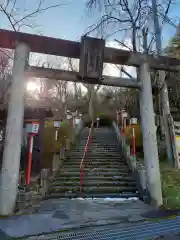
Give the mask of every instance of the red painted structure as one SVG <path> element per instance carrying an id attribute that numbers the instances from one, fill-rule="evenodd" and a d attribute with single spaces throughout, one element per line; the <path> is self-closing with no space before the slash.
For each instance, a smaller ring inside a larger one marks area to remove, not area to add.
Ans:
<path id="1" fill-rule="evenodd" d="M 83 179 L 84 175 L 85 163 L 86 165 L 85 160 L 90 144 L 91 144 L 92 134 L 94 122 L 93 124 L 92 122 L 91 127 L 92 128 L 90 128 L 88 137 L 86 143 L 83 155 L 80 165 L 80 192 L 82 192 L 83 186 Z"/>
<path id="2" fill-rule="evenodd" d="M 29 129 L 30 140 L 29 145 L 28 161 L 28 163 L 26 171 L 26 185 L 29 185 L 30 183 L 31 174 L 32 162 L 33 145 L 34 139 L 34 137 L 37 133 L 38 135 L 39 126 L 39 122 L 36 122 L 32 121 L 30 125 L 31 127 L 31 129 Z"/>
<path id="3" fill-rule="evenodd" d="M 31 172 L 32 160 L 33 143 L 33 139 L 34 135 L 32 134 L 31 133 L 30 138 L 29 150 L 28 157 L 28 162 L 26 176 L 26 185 L 29 185 L 30 183 Z"/>

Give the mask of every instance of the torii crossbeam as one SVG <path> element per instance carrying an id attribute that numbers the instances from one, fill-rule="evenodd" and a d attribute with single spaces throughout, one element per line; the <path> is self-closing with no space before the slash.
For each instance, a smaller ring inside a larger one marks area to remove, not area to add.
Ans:
<path id="1" fill-rule="evenodd" d="M 19 42 L 24 42 L 30 47 L 30 51 L 38 53 L 47 54 L 72 58 L 76 58 L 76 59 L 80 58 L 80 42 L 65 40 L 49 37 L 18 32 L 8 31 L 9 30 L 0 29 L 0 47 L 2 48 L 15 49 L 16 43 Z M 125 65 L 139 67 L 143 63 L 145 58 L 151 68 L 159 70 L 174 71 L 178 71 L 180 67 L 180 61 L 179 59 L 162 56 L 158 58 L 152 55 L 147 55 L 137 52 L 130 51 L 119 49 L 105 47 L 104 56 L 104 62 L 114 64 Z"/>

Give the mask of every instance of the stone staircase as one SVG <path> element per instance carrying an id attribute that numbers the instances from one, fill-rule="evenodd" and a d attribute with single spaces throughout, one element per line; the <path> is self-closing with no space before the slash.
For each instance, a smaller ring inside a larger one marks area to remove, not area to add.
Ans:
<path id="1" fill-rule="evenodd" d="M 80 165 L 89 131 L 88 127 L 84 129 L 81 134 L 77 145 L 72 147 L 71 153 L 65 160 L 63 166 L 60 170 L 55 178 L 51 184 L 46 199 L 56 198 L 77 197 L 81 196 L 84 197 L 120 197 L 124 198 L 133 197 L 138 197 L 139 195 L 136 184 L 124 158 L 123 158 L 117 141 L 116 136 L 112 128 L 104 127 L 102 128 L 94 129 L 93 131 L 91 144 L 85 160 L 86 165 L 84 173 L 83 184 L 83 190 L 80 194 L 80 187 L 79 183 L 80 177 Z"/>

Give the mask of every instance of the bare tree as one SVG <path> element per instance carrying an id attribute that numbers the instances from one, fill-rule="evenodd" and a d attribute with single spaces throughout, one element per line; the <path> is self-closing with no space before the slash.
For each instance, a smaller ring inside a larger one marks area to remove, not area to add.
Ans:
<path id="1" fill-rule="evenodd" d="M 115 41 L 119 43 L 120 46 L 129 50 L 136 51 L 143 51 L 143 29 L 148 29 L 148 34 L 147 52 L 152 53 L 154 52 L 154 34 L 152 18 L 152 14 L 151 1 L 145 0 L 137 0 L 133 1 L 127 0 L 87 0 L 87 8 L 91 11 L 98 8 L 100 13 L 100 17 L 99 22 L 94 24 L 87 29 L 87 35 L 95 32 L 102 37 L 108 37 L 114 35 L 119 37 L 121 39 L 115 39 Z M 158 14 L 161 21 L 161 27 L 166 23 L 173 25 L 172 20 L 168 16 L 169 11 L 172 1 L 170 0 L 158 0 Z M 132 99 L 132 96 L 136 98 L 134 101 L 130 100 L 130 102 L 134 102 L 138 103 L 138 92 L 133 90 L 128 90 L 126 94 Z M 121 71 L 131 78 L 131 75 L 122 67 L 120 67 Z M 130 46 L 126 42 L 127 39 L 130 39 Z M 138 75 L 138 68 L 137 70 L 137 77 Z M 129 93 L 132 91 L 132 94 Z"/>
<path id="2" fill-rule="evenodd" d="M 98 104 L 97 101 L 95 103 L 95 99 L 97 99 L 96 94 L 97 96 L 98 91 L 99 91 L 101 86 L 99 85 L 95 85 L 95 86 L 91 84 L 84 84 L 85 88 L 86 86 L 87 91 L 88 107 L 88 112 L 91 119 L 93 122 L 95 115 L 95 104 Z"/>
<path id="3" fill-rule="evenodd" d="M 2 109 L 4 106 L 4 104 L 6 104 L 8 100 L 9 87 L 11 83 L 11 74 L 10 59 L 11 55 L 12 55 L 10 51 L 6 50 L 1 50 L 0 48 L 0 105 Z"/>
<path id="4" fill-rule="evenodd" d="M 149 42 L 149 48 L 153 46 L 154 40 L 154 36 L 152 16 L 152 12 L 151 1 L 145 0 L 136 0 L 132 1 L 128 0 L 87 0 L 87 8 L 91 11 L 96 8 L 99 8 L 100 13 L 101 16 L 98 22 L 89 27 L 86 34 L 89 34 L 95 31 L 105 38 L 113 35 L 117 33 L 121 32 L 122 37 L 121 39 L 118 39 L 120 43 L 126 47 L 128 47 L 127 45 L 122 39 L 126 38 L 130 38 L 132 45 L 132 50 L 135 51 L 142 46 L 142 30 L 145 26 L 149 28 L 149 35 L 151 35 L 148 40 Z M 176 27 L 176 24 L 173 23 L 173 20 L 168 17 L 169 10 L 171 5 L 173 4 L 173 0 L 157 0 L 158 13 L 162 26 L 166 23 L 170 24 Z M 126 37 L 122 34 L 123 33 L 126 33 Z"/>
<path id="5" fill-rule="evenodd" d="M 112 35 L 116 33 L 124 31 L 129 33 L 132 45 L 133 52 L 137 50 L 137 36 L 139 37 L 141 33 L 140 30 L 148 20 L 148 17 L 151 12 L 149 5 L 148 6 L 149 1 L 145 0 L 137 0 L 133 1 L 123 0 L 120 1 L 116 0 L 89 0 L 88 3 L 88 8 L 92 10 L 94 6 L 94 9 L 98 5 L 100 9 L 102 16 L 99 22 L 96 24 L 90 27 L 88 34 L 95 30 L 104 29 L 104 31 L 108 32 Z M 122 44 L 123 44 L 127 45 L 122 40 Z M 115 28 L 115 31 L 111 30 Z"/>
<path id="6" fill-rule="evenodd" d="M 95 113 L 95 108 L 94 108 L 96 96 L 101 87 L 100 85 L 96 85 L 88 84 L 84 83 L 79 85 L 76 83 L 74 83 L 75 96 L 77 100 L 78 96 L 80 96 L 82 99 L 82 85 L 86 88 L 87 94 L 86 93 L 86 98 L 88 102 L 88 113 L 92 121 L 94 118 Z M 78 62 L 71 59 L 68 60 L 69 64 L 69 69 L 70 71 L 74 71 L 78 72 Z"/>
<path id="7" fill-rule="evenodd" d="M 33 29 L 38 26 L 36 22 L 36 19 L 38 15 L 50 10 L 52 10 L 55 8 L 61 7 L 65 4 L 62 1 L 58 4 L 48 4 L 49 1 L 43 0 L 38 0 L 36 4 L 31 4 L 31 9 L 30 7 L 26 1 L 16 0 L 9 0 L 5 1 L 2 1 L 5 3 L 0 3 L 0 15 L 4 15 L 7 19 L 9 23 L 11 28 L 15 31 L 20 31 L 24 27 Z"/>
<path id="8" fill-rule="evenodd" d="M 46 0 L 40 0 L 36 1 L 33 5 L 31 2 L 19 0 L 8 0 L 0 2 L 0 17 L 5 18 L 9 24 L 8 28 L 9 26 L 13 30 L 17 32 L 21 30 L 25 30 L 29 28 L 35 30 L 39 27 L 37 24 L 37 18 L 39 15 L 56 8 L 62 7 L 65 3 L 61 0 L 59 4 L 53 4 Z M 13 52 L 8 52 L 4 49 L 0 49 L 0 54 L 3 58 L 1 56 L 0 68 L 0 82 L 1 86 L 0 97 L 0 104 L 2 105 L 6 102 L 7 104 L 8 97 L 9 87 L 11 83 L 11 71 L 10 62 L 13 58 Z M 37 100 L 41 101 L 44 98 L 45 101 L 45 95 L 50 95 L 50 91 L 51 85 L 49 81 L 41 80 L 39 84 L 41 85 L 40 89 L 35 91 L 31 94 L 30 92 L 26 92 L 27 103 L 31 105 L 34 104 L 34 100 L 37 101 Z M 3 59 L 5 59 L 5 55 L 7 64 L 4 67 Z"/>

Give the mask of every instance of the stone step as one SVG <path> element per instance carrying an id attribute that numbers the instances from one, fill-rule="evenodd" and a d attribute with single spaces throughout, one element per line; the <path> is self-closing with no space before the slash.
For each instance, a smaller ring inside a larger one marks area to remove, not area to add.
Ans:
<path id="1" fill-rule="evenodd" d="M 98 155 L 96 156 L 95 154 L 91 154 L 91 157 L 89 153 L 87 153 L 86 158 L 87 160 L 87 158 L 93 161 L 100 161 L 104 160 L 106 163 L 106 161 L 109 162 L 109 161 L 114 162 L 126 162 L 126 161 L 121 155 L 112 157 L 112 155 L 110 156 L 102 155 Z M 81 161 L 83 154 L 78 156 L 73 155 L 75 156 L 70 156 L 65 159 L 65 161 L 71 161 L 69 162 L 73 161 L 72 162 L 76 160 L 79 161 L 77 160 Z"/>
<path id="2" fill-rule="evenodd" d="M 120 151 L 120 147 L 116 145 L 113 147 L 114 146 L 102 145 L 95 144 L 93 145 L 89 145 L 89 149 L 91 149 L 96 148 L 94 149 L 98 148 L 100 152 L 101 151 L 108 150 L 110 151 L 114 151 L 116 150 Z M 75 149 L 75 147 L 71 149 L 73 152 L 84 150 L 85 144 L 79 147 L 76 147 Z"/>
<path id="3" fill-rule="evenodd" d="M 132 173 L 130 171 L 128 172 L 121 172 L 117 170 L 113 172 L 91 172 L 85 173 L 89 176 L 93 176 L 93 177 L 97 176 L 101 177 L 99 176 L 103 177 L 102 176 L 104 177 L 109 176 L 111 177 L 116 176 L 128 176 Z M 59 176 L 66 177 L 73 177 L 71 176 L 79 177 L 80 173 L 81 172 L 78 171 L 74 172 L 61 172 L 60 171 Z M 58 178 L 58 173 L 57 176 Z"/>
<path id="4" fill-rule="evenodd" d="M 96 166 L 94 167 L 99 166 L 100 168 L 100 166 L 104 167 L 102 166 L 109 166 L 113 167 L 118 165 L 118 167 L 128 167 L 128 164 L 126 162 L 119 160 L 112 162 L 109 160 L 109 162 L 104 162 L 103 158 L 102 160 L 95 161 L 97 160 L 93 159 L 95 160 L 87 159 L 85 159 L 83 163 L 83 164 L 89 166 L 93 166 L 91 167 Z M 74 166 L 75 168 L 79 168 L 81 163 L 81 159 L 75 160 L 74 158 L 74 161 L 68 161 L 65 163 L 64 163 L 62 167 L 65 168 L 67 167 L 68 169 L 71 165 L 72 167 Z"/>
<path id="5" fill-rule="evenodd" d="M 88 157 L 96 158 L 99 157 L 104 157 L 108 158 L 111 157 L 111 159 L 116 158 L 123 158 L 121 153 L 116 153 L 116 154 L 112 152 L 104 152 L 100 153 L 102 152 L 97 152 L 97 150 L 93 150 L 95 151 L 87 151 L 87 153 L 86 153 Z M 82 152 L 70 153 L 72 154 L 65 157 L 68 158 L 82 157 L 84 153 L 84 151 Z"/>
<path id="6" fill-rule="evenodd" d="M 89 152 L 86 153 L 88 157 L 96 158 L 99 157 L 107 158 L 111 157 L 111 159 L 116 158 L 123 158 L 120 152 L 119 154 L 107 153 L 103 152 L 105 153 L 98 153 L 97 151 L 91 152 L 87 151 Z M 69 158 L 82 157 L 84 153 L 85 152 L 80 152 L 82 153 L 75 153 L 70 155 L 66 157 L 68 159 Z"/>
<path id="7" fill-rule="evenodd" d="M 102 164 L 105 163 L 110 163 L 114 164 L 119 163 L 125 163 L 125 165 L 127 161 L 121 156 L 114 156 L 114 157 L 103 155 L 105 156 L 99 156 L 95 157 L 95 155 L 90 157 L 87 153 L 85 159 L 87 159 L 92 162 L 97 163 L 95 162 L 99 163 L 98 162 Z M 72 157 L 74 156 L 68 157 L 64 160 L 64 164 L 67 163 L 76 163 L 81 162 L 82 157 L 83 155 L 80 157 L 81 156 Z"/>
<path id="8" fill-rule="evenodd" d="M 110 147 L 114 147 L 118 146 L 118 142 L 112 142 L 111 140 L 111 144 L 109 141 L 97 140 L 93 140 L 93 142 L 92 140 L 90 144 L 92 145 L 96 145 L 97 144 L 98 145 L 105 146 L 109 145 Z"/>
<path id="9" fill-rule="evenodd" d="M 117 154 L 109 153 L 110 154 L 106 153 L 101 153 L 103 154 L 96 152 L 87 152 L 88 159 L 89 158 L 97 158 L 95 159 L 100 158 L 101 159 L 102 158 L 107 159 L 111 158 L 111 160 L 114 159 L 118 159 L 123 158 L 121 154 Z M 74 156 L 76 156 L 75 154 Z"/>
<path id="10" fill-rule="evenodd" d="M 105 168 L 104 166 L 100 167 L 96 167 L 94 168 L 89 167 L 89 165 L 85 168 L 85 172 L 97 173 L 106 172 L 128 172 L 126 173 L 130 172 L 129 168 L 128 167 L 122 168 L 122 167 L 117 169 L 117 167 L 110 168 L 110 167 Z M 68 167 L 70 168 L 62 168 L 60 169 L 60 173 L 66 173 L 68 174 L 70 172 L 75 172 L 79 170 L 79 168 L 74 168 Z"/>
<path id="11" fill-rule="evenodd" d="M 117 139 L 113 138 L 112 138 L 109 136 L 103 136 L 101 137 L 93 137 L 90 139 L 92 144 L 92 142 L 106 143 L 109 143 L 111 145 L 115 144 L 116 146 L 118 142 L 117 143 Z M 83 140 L 85 140 L 84 138 Z"/>
<path id="12" fill-rule="evenodd" d="M 111 148 L 104 147 L 102 148 L 103 147 L 94 146 L 90 146 L 90 149 L 89 147 L 88 152 L 94 151 L 92 152 L 96 151 L 95 150 L 100 153 L 104 153 L 109 152 L 117 154 L 122 152 L 121 151 L 118 147 L 117 147 L 113 149 Z M 71 154 L 79 153 L 83 153 L 84 152 L 84 148 L 86 147 L 81 148 L 83 149 L 71 149 Z"/>
<path id="13" fill-rule="evenodd" d="M 119 161 L 115 162 L 103 162 L 103 163 L 99 161 L 97 162 L 90 161 L 88 164 L 89 167 L 101 167 L 99 166 L 108 167 L 112 167 L 117 166 L 119 168 L 128 167 L 128 165 L 126 163 L 118 162 Z M 80 162 L 65 162 L 67 163 L 63 164 L 63 168 L 68 168 L 70 167 L 75 168 L 79 168 L 80 166 Z"/>
<path id="14" fill-rule="evenodd" d="M 69 193 L 65 195 L 64 193 L 52 193 L 44 198 L 45 200 L 47 199 L 51 199 L 68 198 L 80 198 L 78 197 L 87 198 L 105 198 L 109 197 L 110 198 L 124 198 L 126 199 L 136 197 L 138 198 L 139 197 L 139 193 L 133 193 L 129 192 L 123 193 L 93 193 L 87 193 L 81 192 L 83 193 Z"/>
<path id="15" fill-rule="evenodd" d="M 107 163 L 116 164 L 118 163 L 123 164 L 127 164 L 127 161 L 126 160 L 121 158 L 122 157 L 113 157 L 115 158 L 107 157 L 91 157 L 87 156 L 86 155 L 85 160 L 93 163 L 105 164 Z M 64 160 L 64 164 L 68 163 L 69 164 L 73 164 L 73 163 L 77 164 L 81 162 L 82 158 L 82 156 L 80 157 L 68 158 Z"/>
<path id="16" fill-rule="evenodd" d="M 109 176 L 113 176 L 111 177 L 116 176 L 128 176 L 132 174 L 130 171 L 124 171 L 122 172 L 118 170 L 113 172 L 112 171 L 110 172 L 111 171 L 97 172 L 85 172 L 86 176 L 105 176 L 103 177 Z"/>
<path id="17" fill-rule="evenodd" d="M 91 143 L 95 143 L 102 144 L 100 143 L 104 144 L 117 145 L 118 143 L 119 142 L 115 139 L 112 139 L 108 136 L 103 136 L 102 138 L 96 137 L 98 138 L 90 138 L 90 143 L 93 144 Z M 86 143 L 88 138 L 89 137 L 85 138 L 84 138 L 80 140 L 80 142 L 84 142 Z"/>
<path id="18" fill-rule="evenodd" d="M 89 166 L 85 167 L 84 172 L 86 174 L 90 174 L 91 176 L 94 172 L 95 175 L 107 172 L 116 172 L 120 175 L 125 173 L 130 173 L 130 172 L 129 168 L 125 167 L 127 168 L 119 168 L 117 172 L 117 170 L 117 168 L 113 168 L 107 167 L 108 168 L 102 167 L 103 168 L 93 167 L 93 168 L 88 165 Z M 79 172 L 80 171 L 79 168 L 70 169 L 72 168 L 70 168 L 60 169 L 60 174 L 62 173 L 66 173 L 68 176 L 68 173 L 77 172 L 77 171 Z"/>
<path id="19" fill-rule="evenodd" d="M 91 137 L 90 140 L 91 143 L 95 142 L 102 143 L 102 144 L 106 143 L 110 145 L 117 145 L 118 143 L 117 139 L 109 137 L 110 136 L 105 136 L 101 137 Z M 82 137 L 78 140 L 77 141 L 78 144 L 81 143 L 85 142 L 83 143 L 86 143 L 87 142 L 88 136 L 86 137 Z"/>
<path id="20" fill-rule="evenodd" d="M 129 192 L 136 193 L 137 191 L 137 190 L 136 186 L 93 186 L 89 187 L 84 187 L 83 190 L 84 193 L 118 193 Z M 80 187 L 78 186 L 51 186 L 49 190 L 49 193 L 66 192 L 70 191 L 73 192 L 78 192 L 80 191 Z"/>
<path id="21" fill-rule="evenodd" d="M 103 148 L 96 146 L 98 147 L 92 147 L 88 149 L 89 154 L 90 153 L 95 151 L 99 154 L 102 154 L 111 153 L 115 155 L 122 153 L 121 152 L 119 148 L 113 148 L 115 149 L 107 148 Z M 76 153 L 76 151 L 73 152 Z M 78 151 L 77 152 L 78 154 Z"/>
<path id="22" fill-rule="evenodd" d="M 90 143 L 89 146 L 92 147 L 96 147 L 107 148 L 112 149 L 116 148 L 120 148 L 119 145 L 115 144 L 111 145 L 110 144 L 108 148 L 108 143 L 103 143 L 105 144 L 99 143 Z M 72 150 L 77 149 L 83 149 L 85 147 L 86 143 L 87 142 L 83 142 L 85 143 L 80 145 L 79 143 L 78 147 L 76 146 L 75 148 L 75 145 L 72 149 Z"/>
<path id="23" fill-rule="evenodd" d="M 88 181 L 111 181 L 109 182 L 118 181 L 124 181 L 128 182 L 127 181 L 131 182 L 134 181 L 133 177 L 130 175 L 126 176 L 122 176 L 116 175 L 118 176 L 104 176 L 106 177 L 102 176 L 88 176 Z M 54 182 L 69 181 L 67 180 L 79 182 L 80 178 L 80 175 L 76 176 L 71 176 L 71 178 L 70 178 L 67 176 L 57 176 L 54 180 Z"/>
<path id="24" fill-rule="evenodd" d="M 91 180 L 84 178 L 83 182 L 83 186 L 85 187 L 96 186 L 113 186 L 111 187 L 118 186 L 129 186 L 136 187 L 136 185 L 135 181 L 123 181 L 125 180 L 117 181 L 119 180 L 113 181 L 106 181 L 106 179 L 103 180 L 105 181 Z M 60 186 L 70 186 L 68 187 L 74 186 L 78 186 L 80 185 L 79 178 L 78 181 L 71 181 L 71 179 L 67 180 L 69 181 L 56 181 L 52 182 L 51 187 Z"/>
<path id="25" fill-rule="evenodd" d="M 114 146 L 108 146 L 108 144 L 106 145 L 105 143 L 104 145 L 100 144 L 99 145 L 97 144 L 92 144 L 88 147 L 90 148 L 88 149 L 97 148 L 102 151 L 106 150 L 113 151 L 117 150 L 120 151 L 120 147 L 116 145 Z M 71 149 L 73 152 L 84 150 L 86 144 L 83 145 L 78 147 L 75 147 Z"/>
<path id="26" fill-rule="evenodd" d="M 115 165 L 111 166 L 106 165 L 102 166 L 102 165 L 95 166 L 91 165 L 91 164 L 90 162 L 87 166 L 86 168 L 85 166 L 85 171 L 103 171 L 103 169 L 106 171 L 112 171 L 112 172 L 118 169 L 119 172 L 125 171 L 129 171 L 130 169 L 129 170 L 128 166 L 124 165 L 126 166 L 121 166 L 117 165 L 115 168 Z"/>
<path id="27" fill-rule="evenodd" d="M 88 158 L 96 159 L 100 159 L 101 160 L 102 158 L 106 160 L 104 161 L 107 161 L 109 159 L 113 161 L 114 160 L 120 159 L 124 160 L 125 159 L 122 155 L 121 153 L 116 154 L 112 153 L 104 152 L 103 154 L 96 152 L 87 152 L 86 154 L 88 155 L 85 155 L 89 157 Z"/>
<path id="28" fill-rule="evenodd" d="M 123 180 L 119 181 L 118 180 L 110 181 L 106 181 L 106 180 L 105 178 L 103 183 L 103 181 L 93 180 L 89 180 L 89 178 L 84 178 L 83 183 L 83 185 L 84 187 L 89 186 L 105 186 L 103 187 L 109 186 L 113 186 L 111 187 L 118 186 L 129 186 L 136 187 L 136 182 L 134 181 L 127 181 Z"/>
<path id="29" fill-rule="evenodd" d="M 100 140 L 108 142 L 109 139 L 109 143 L 116 142 L 117 142 L 117 138 L 113 135 L 115 134 L 110 135 L 110 134 L 105 135 L 107 134 L 104 134 L 100 135 L 95 135 L 91 136 L 91 140 L 98 140 L 96 141 Z"/>
<path id="30" fill-rule="evenodd" d="M 93 152 L 94 154 L 95 151 L 100 154 L 102 154 L 109 153 L 107 152 L 114 154 L 112 153 L 116 154 L 119 154 L 123 152 L 118 148 L 118 147 L 113 149 L 111 148 L 103 148 L 96 146 L 98 147 L 92 146 L 88 149 L 89 154 L 90 153 Z M 76 151 L 72 151 L 75 153 L 76 153 Z M 78 151 L 77 152 L 78 154 Z"/>

